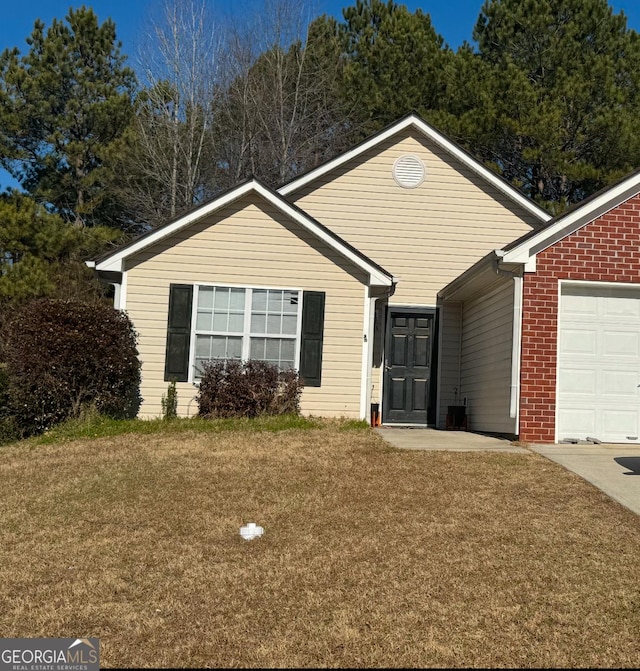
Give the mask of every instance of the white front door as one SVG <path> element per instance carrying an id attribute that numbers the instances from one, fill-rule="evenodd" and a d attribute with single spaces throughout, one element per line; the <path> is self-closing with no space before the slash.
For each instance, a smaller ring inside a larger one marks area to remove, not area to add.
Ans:
<path id="1" fill-rule="evenodd" d="M 596 438 L 603 442 L 626 443 L 640 442 L 640 289 L 636 287 L 562 284 L 560 299 L 557 392 L 557 418 L 558 440 Z"/>

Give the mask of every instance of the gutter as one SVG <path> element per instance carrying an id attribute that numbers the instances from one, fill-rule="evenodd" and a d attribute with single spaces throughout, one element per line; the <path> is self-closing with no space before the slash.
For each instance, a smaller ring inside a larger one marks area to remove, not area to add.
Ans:
<path id="1" fill-rule="evenodd" d="M 92 269 L 94 273 L 94 275 L 100 282 L 113 285 L 114 289 L 114 309 L 123 309 L 122 300 L 124 296 L 123 290 L 123 286 L 126 287 L 126 274 L 118 271 L 113 271 L 97 270 L 95 261 L 85 261 L 86 266 Z"/>
<path id="2" fill-rule="evenodd" d="M 482 258 L 443 288 L 438 292 L 437 297 L 442 300 L 457 300 L 456 295 L 460 290 L 465 288 L 470 280 L 474 279 L 481 274 L 489 269 L 495 262 L 498 250 L 494 250 Z"/>
<path id="3" fill-rule="evenodd" d="M 496 256 L 494 267 L 497 275 L 504 277 L 511 277 L 514 281 L 513 318 L 511 368 L 510 401 L 510 417 L 515 419 L 515 435 L 519 434 L 520 378 L 522 333 L 523 280 L 521 268 L 519 272 L 499 268 L 500 260 L 504 255 L 503 250 L 493 250 Z"/>

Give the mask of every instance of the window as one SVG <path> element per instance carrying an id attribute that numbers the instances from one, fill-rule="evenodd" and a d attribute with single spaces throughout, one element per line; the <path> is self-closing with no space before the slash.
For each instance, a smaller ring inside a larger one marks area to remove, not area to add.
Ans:
<path id="1" fill-rule="evenodd" d="M 203 363 L 210 360 L 251 359 L 263 360 L 278 366 L 280 370 L 295 368 L 298 359 L 300 322 L 299 292 L 294 290 L 201 286 L 196 288 L 197 293 L 194 336 L 195 340 L 195 352 L 193 364 L 194 379 L 199 379 Z"/>
<path id="2" fill-rule="evenodd" d="M 164 381 L 187 382 L 197 380 L 203 361 L 258 358 L 276 363 L 281 369 L 297 367 L 306 387 L 321 387 L 322 370 L 325 302 L 325 292 L 205 286 L 186 284 L 169 284 Z"/>

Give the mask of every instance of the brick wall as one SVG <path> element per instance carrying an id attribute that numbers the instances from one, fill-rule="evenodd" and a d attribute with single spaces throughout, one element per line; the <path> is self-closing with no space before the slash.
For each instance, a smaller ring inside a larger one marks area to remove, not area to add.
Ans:
<path id="1" fill-rule="evenodd" d="M 640 283 L 640 195 L 634 197 L 537 255 L 536 273 L 525 273 L 523 285 L 523 306 L 520 419 L 520 440 L 532 442 L 554 442 L 555 434 L 558 289 L 558 280 L 567 279 L 590 281 Z"/>

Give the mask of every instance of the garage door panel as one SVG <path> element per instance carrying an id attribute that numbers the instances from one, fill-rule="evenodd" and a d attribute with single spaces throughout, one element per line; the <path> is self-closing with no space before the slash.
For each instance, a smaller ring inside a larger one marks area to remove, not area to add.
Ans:
<path id="1" fill-rule="evenodd" d="M 612 442 L 631 440 L 637 440 L 638 436 L 638 412 L 630 410 L 628 411 L 603 409 L 602 414 L 602 431 L 608 438 L 606 439 Z"/>
<path id="2" fill-rule="evenodd" d="M 563 295 L 563 306 L 566 314 L 579 315 L 588 315 L 595 316 L 597 313 L 597 301 L 595 297 L 591 295 L 578 293 Z"/>
<path id="3" fill-rule="evenodd" d="M 640 352 L 638 332 L 604 330 L 602 334 L 602 353 L 604 356 L 627 357 L 637 359 Z"/>
<path id="4" fill-rule="evenodd" d="M 568 354 L 596 354 L 597 348 L 597 333 L 592 327 L 577 329 L 575 328 L 563 330 L 561 333 L 560 344 L 561 352 Z"/>
<path id="5" fill-rule="evenodd" d="M 559 424 L 558 429 L 560 434 L 565 437 L 572 437 L 583 433 L 587 436 L 592 436 L 596 431 L 596 410 L 569 408 L 565 408 L 557 420 Z"/>
<path id="6" fill-rule="evenodd" d="M 571 368 L 564 368 L 560 376 L 559 393 L 564 394 L 591 395 L 595 394 L 596 390 L 596 374 L 594 370 L 587 370 Z"/>
<path id="7" fill-rule="evenodd" d="M 638 402 L 638 374 L 634 371 L 608 370 L 602 370 L 602 392 L 604 396 L 620 396 L 627 397 L 632 404 Z"/>
<path id="8" fill-rule="evenodd" d="M 629 318 L 635 321 L 640 319 L 640 306 L 635 298 L 631 296 L 613 296 L 606 298 L 603 302 L 603 315 L 619 318 Z"/>
<path id="9" fill-rule="evenodd" d="M 586 439 L 594 437 L 606 442 L 637 442 L 640 423 L 640 291 L 636 288 L 587 285 L 563 285 L 560 304 L 558 354 L 558 406 L 557 419 L 559 439 L 570 438 Z"/>

